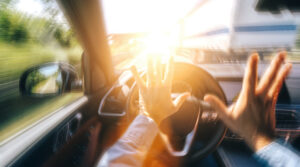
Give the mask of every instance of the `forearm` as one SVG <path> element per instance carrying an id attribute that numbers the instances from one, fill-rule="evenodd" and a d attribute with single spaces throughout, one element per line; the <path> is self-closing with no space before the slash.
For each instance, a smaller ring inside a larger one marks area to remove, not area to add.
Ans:
<path id="1" fill-rule="evenodd" d="M 298 154 L 296 150 L 294 150 L 287 142 L 286 144 L 282 141 L 284 140 L 276 140 L 272 142 L 259 150 L 255 153 L 255 157 L 262 165 L 267 166 L 281 166 L 281 167 L 285 166 L 292 167 L 299 166 L 300 162 L 299 152 Z"/>
<path id="2" fill-rule="evenodd" d="M 156 123 L 150 118 L 146 116 L 142 115 L 138 115 L 122 137 L 110 148 L 107 151 L 103 156 L 98 166 L 118 166 L 122 165 L 129 166 L 142 166 L 142 164 L 146 154 L 150 148 L 154 139 L 158 132 L 158 127 Z"/>

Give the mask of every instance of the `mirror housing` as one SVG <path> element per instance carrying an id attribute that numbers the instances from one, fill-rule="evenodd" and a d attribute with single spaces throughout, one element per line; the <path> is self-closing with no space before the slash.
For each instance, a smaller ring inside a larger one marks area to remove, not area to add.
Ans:
<path id="1" fill-rule="evenodd" d="M 47 63 L 45 64 L 39 65 L 31 68 L 25 71 L 21 76 L 19 83 L 19 88 L 21 95 L 35 97 L 45 97 L 59 95 L 63 93 L 68 92 L 72 90 L 82 90 L 82 82 L 79 77 L 74 67 L 66 63 Z"/>

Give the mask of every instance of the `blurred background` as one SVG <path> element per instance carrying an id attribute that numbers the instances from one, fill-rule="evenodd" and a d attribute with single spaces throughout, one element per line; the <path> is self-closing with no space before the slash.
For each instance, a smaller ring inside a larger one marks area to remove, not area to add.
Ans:
<path id="1" fill-rule="evenodd" d="M 17 0 L 5 0 L 0 2 L 0 82 L 0 101 L 9 96 L 16 96 L 18 93 L 18 80 L 20 76 L 26 69 L 35 65 L 47 62 L 60 61 L 66 61 L 76 66 L 80 66 L 82 50 L 75 37 L 74 33 L 67 23 L 55 1 L 45 0 L 36 1 L 32 0 L 19 1 Z"/>

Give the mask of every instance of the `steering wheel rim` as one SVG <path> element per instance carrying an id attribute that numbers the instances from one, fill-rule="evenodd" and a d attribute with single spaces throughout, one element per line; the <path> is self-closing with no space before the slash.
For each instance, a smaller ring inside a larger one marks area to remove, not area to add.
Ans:
<path id="1" fill-rule="evenodd" d="M 192 153 L 191 154 L 190 149 L 193 144 L 198 131 L 198 128 L 201 115 L 204 111 L 199 111 L 196 122 L 192 131 L 186 136 L 190 138 L 186 140 L 190 144 L 186 146 L 186 143 L 183 150 L 178 152 L 173 149 L 171 145 L 168 141 L 166 136 L 161 132 L 159 133 L 161 138 L 165 144 L 168 151 L 172 156 L 179 157 L 188 157 L 188 162 L 190 163 L 195 161 L 205 156 L 214 150 L 220 144 L 223 139 L 227 129 L 223 123 L 219 120 L 217 120 L 216 124 L 218 128 L 215 135 L 207 145 L 202 149 Z M 201 68 L 192 64 L 184 63 L 175 63 L 174 66 L 175 74 L 174 79 L 181 72 L 182 74 L 186 70 L 191 69 L 195 72 L 200 74 L 203 78 L 196 82 L 206 81 L 206 85 L 212 85 L 217 90 L 211 91 L 204 91 L 202 97 L 198 95 L 197 98 L 200 101 L 206 93 L 214 94 L 226 103 L 226 98 L 224 93 L 222 89 L 215 79 L 207 72 Z M 134 94 L 138 93 L 136 84 L 134 83 L 131 88 L 127 99 L 126 108 L 127 118 L 130 122 L 138 113 L 131 113 L 131 111 L 138 111 L 137 108 L 132 109 L 132 106 L 136 106 L 138 104 L 132 105 L 133 100 Z M 195 78 L 195 76 L 192 77 Z"/>

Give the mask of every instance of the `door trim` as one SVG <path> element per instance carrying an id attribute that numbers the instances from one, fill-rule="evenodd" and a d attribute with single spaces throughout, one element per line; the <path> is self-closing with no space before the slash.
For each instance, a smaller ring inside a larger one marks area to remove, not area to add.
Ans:
<path id="1" fill-rule="evenodd" d="M 58 126 L 61 123 L 78 109 L 82 106 L 88 102 L 88 96 L 83 96 L 66 106 L 55 111 L 33 125 L 25 129 L 22 133 L 7 141 L 2 145 L 0 147 L 0 166 L 10 166 L 15 162 L 39 141 Z"/>

